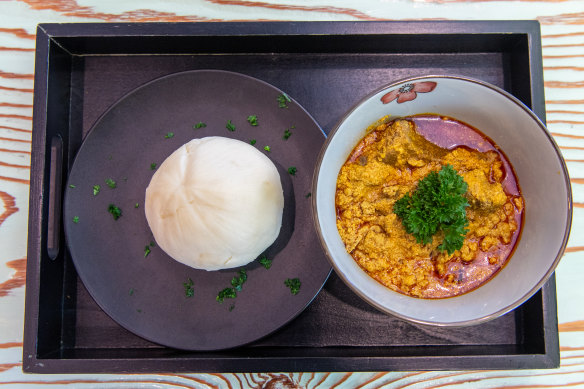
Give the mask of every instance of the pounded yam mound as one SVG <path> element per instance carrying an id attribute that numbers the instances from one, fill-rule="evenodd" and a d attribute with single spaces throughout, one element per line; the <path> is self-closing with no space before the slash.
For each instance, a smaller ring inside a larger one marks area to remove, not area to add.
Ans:
<path id="1" fill-rule="evenodd" d="M 269 158 L 252 146 L 241 141 L 220 137 L 208 137 L 190 141 L 173 152 L 160 166 L 153 176 L 146 191 L 145 210 L 147 220 L 157 243 L 169 256 L 182 263 L 198 269 L 216 270 L 243 266 L 254 260 L 275 241 L 280 231 L 284 201 L 282 188 L 278 171 Z"/>

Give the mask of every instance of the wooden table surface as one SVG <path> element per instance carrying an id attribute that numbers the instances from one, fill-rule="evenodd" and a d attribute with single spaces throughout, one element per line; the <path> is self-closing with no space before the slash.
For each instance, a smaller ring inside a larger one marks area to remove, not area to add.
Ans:
<path id="1" fill-rule="evenodd" d="M 508 2 L 491 0 L 332 0 L 311 1 L 275 0 L 256 1 L 236 0 L 138 0 L 118 1 L 90 0 L 0 0 L 0 385 L 10 387 L 53 387 L 67 384 L 71 387 L 128 388 L 132 387 L 187 388 L 261 387 L 269 382 L 284 387 L 334 387 L 443 388 L 474 387 L 537 388 L 584 387 L 584 234 L 584 2 L 565 0 L 521 0 Z M 570 172 L 574 203 L 573 226 L 567 250 L 556 271 L 561 360 L 560 369 L 544 370 L 429 372 L 312 373 L 250 374 L 35 375 L 22 373 L 22 348 L 31 143 L 35 32 L 37 23 L 77 22 L 223 21 L 250 20 L 408 20 L 413 19 L 501 20 L 536 19 L 541 23 L 547 118 L 548 127 L 562 151 Z"/>

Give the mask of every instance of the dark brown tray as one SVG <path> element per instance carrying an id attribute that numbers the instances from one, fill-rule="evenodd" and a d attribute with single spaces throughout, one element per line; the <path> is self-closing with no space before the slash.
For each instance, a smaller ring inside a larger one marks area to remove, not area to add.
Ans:
<path id="1" fill-rule="evenodd" d="M 116 100 L 139 85 L 163 75 L 191 69 L 224 69 L 251 75 L 285 90 L 307 109 L 328 133 L 345 111 L 367 93 L 385 84 L 405 77 L 432 74 L 464 75 L 486 81 L 505 89 L 530 106 L 541 119 L 545 119 L 539 23 L 533 21 L 445 22 L 315 22 L 152 24 L 47 24 L 38 26 L 37 34 L 31 181 L 23 370 L 36 373 L 127 372 L 387 371 L 394 370 L 551 368 L 560 366 L 554 277 L 534 297 L 511 313 L 481 325 L 457 329 L 428 327 L 409 323 L 376 311 L 357 297 L 333 273 L 320 294 L 303 314 L 277 332 L 248 346 L 217 352 L 183 352 L 154 345 L 124 330 L 100 310 L 79 281 L 66 248 L 60 220 L 61 193 L 74 154 L 96 119 Z"/>

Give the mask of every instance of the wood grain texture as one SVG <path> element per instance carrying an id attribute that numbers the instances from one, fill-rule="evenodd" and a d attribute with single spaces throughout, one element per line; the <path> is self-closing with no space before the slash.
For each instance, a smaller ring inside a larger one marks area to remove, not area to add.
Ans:
<path id="1" fill-rule="evenodd" d="M 197 0 L 189 4 L 178 2 L 150 1 L 100 2 L 96 0 L 0 0 L 0 129 L 6 130 L 0 137 L 0 293 L 0 319 L 9 318 L 15 327 L 23 327 L 15 312 L 21 312 L 24 303 L 25 251 L 8 258 L 5 248 L 22 251 L 26 244 L 26 226 L 11 227 L 23 214 L 17 205 L 29 201 L 25 194 L 17 189 L 29 185 L 30 157 L 30 141 L 16 136 L 31 134 L 35 25 L 41 22 L 72 22 L 93 21 L 116 22 L 181 22 L 235 20 L 315 20 L 450 19 L 537 19 L 542 23 L 543 57 L 548 126 L 568 161 L 573 190 L 575 211 L 572 234 L 562 265 L 556 273 L 558 285 L 571 284 L 558 290 L 561 369 L 548 371 L 394 372 L 346 373 L 206 374 L 151 374 L 103 376 L 42 376 L 21 374 L 21 339 L 7 338 L 0 324 L 0 385 L 29 388 L 56 387 L 86 387 L 115 388 L 122 387 L 229 388 L 451 388 L 473 387 L 506 388 L 561 388 L 584 387 L 584 311 L 580 297 L 581 283 L 573 281 L 572 274 L 583 274 L 584 252 L 584 188 L 584 98 L 584 15 L 581 2 L 570 0 L 526 0 L 510 2 L 490 0 L 398 0 L 390 2 L 383 0 L 325 0 L 315 4 L 308 1 L 294 1 Z"/>

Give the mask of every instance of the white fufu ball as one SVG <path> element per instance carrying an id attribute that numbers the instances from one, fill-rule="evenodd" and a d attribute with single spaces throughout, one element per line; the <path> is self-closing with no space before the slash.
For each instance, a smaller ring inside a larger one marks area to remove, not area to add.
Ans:
<path id="1" fill-rule="evenodd" d="M 216 270 L 242 266 L 251 262 L 276 240 L 281 227 L 284 202 L 283 192 L 278 171 L 270 159 L 248 143 L 223 137 L 207 137 L 192 140 L 176 150 L 162 163 L 153 176 L 146 190 L 145 207 L 146 218 L 159 247 L 175 260 L 197 269 Z"/>

